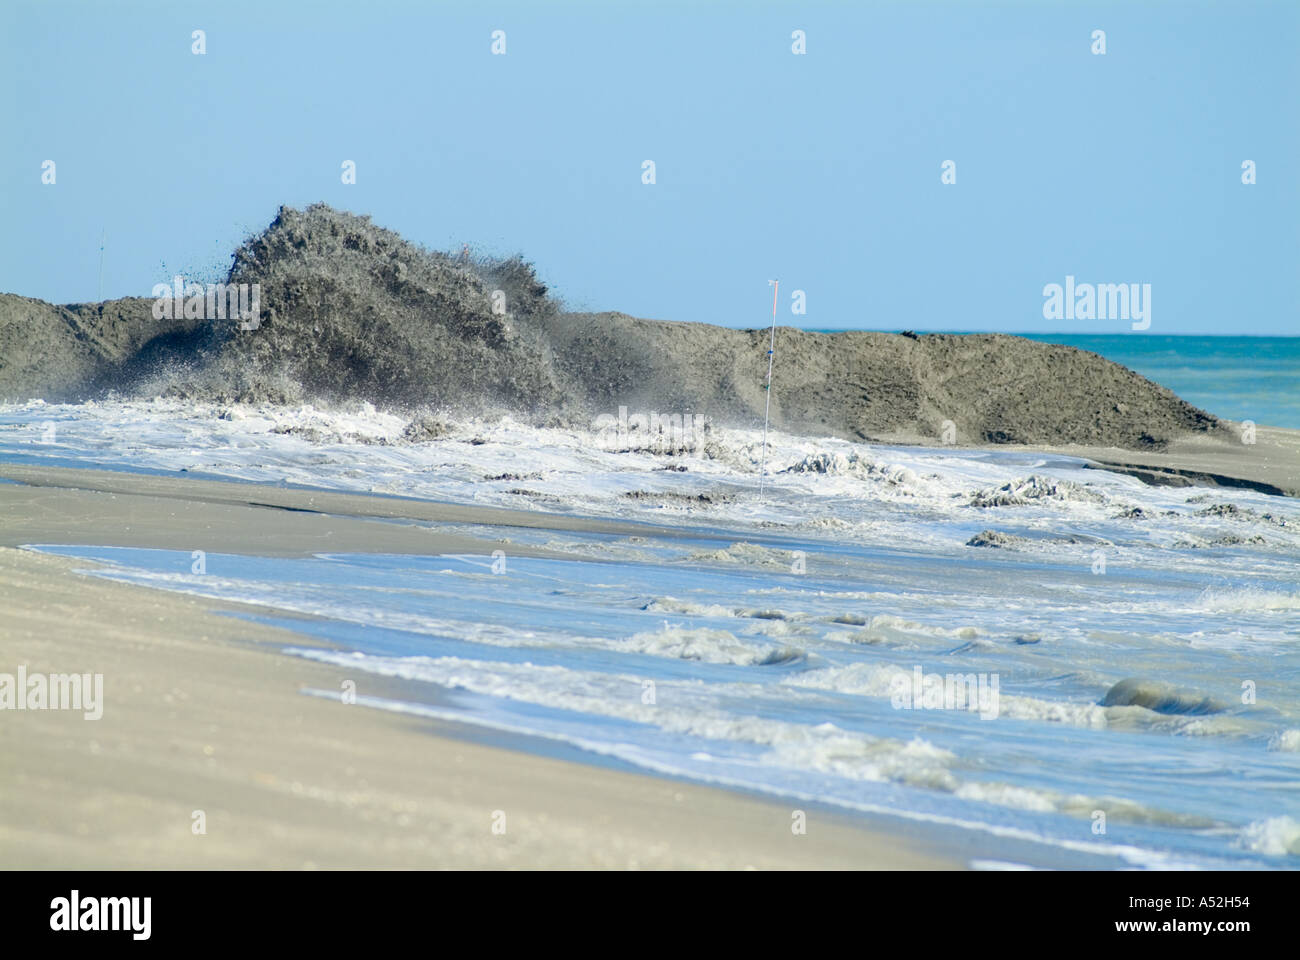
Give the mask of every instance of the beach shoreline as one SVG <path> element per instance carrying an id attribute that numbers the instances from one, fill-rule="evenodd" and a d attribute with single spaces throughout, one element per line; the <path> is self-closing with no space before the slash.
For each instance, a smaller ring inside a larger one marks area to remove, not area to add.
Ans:
<path id="1" fill-rule="evenodd" d="M 1254 429 L 1249 443 L 1190 435 L 1176 438 L 1163 450 L 1143 452 L 1111 447 L 1072 446 L 1030 447 L 1025 449 L 1077 456 L 1093 462 L 1100 468 L 1135 476 L 1149 484 L 1180 486 L 1202 485 L 1254 490 L 1276 496 L 1300 497 L 1300 430 L 1260 426 Z"/>
<path id="2" fill-rule="evenodd" d="M 573 762 L 501 746 L 505 738 L 437 721 L 343 703 L 341 669 L 282 654 L 283 647 L 313 645 L 306 636 L 228 614 L 268 611 L 114 582 L 76 572 L 96 564 L 15 548 L 30 541 L 178 547 L 201 542 L 207 549 L 275 553 L 346 549 L 489 552 L 499 541 L 473 541 L 416 527 L 315 512 L 309 505 L 282 510 L 215 500 L 213 487 L 198 481 L 209 499 L 187 500 L 164 478 L 79 470 L 79 490 L 57 469 L 46 478 L 65 487 L 0 484 L 0 590 L 7 600 L 2 635 L 8 671 L 100 673 L 105 677 L 103 718 L 91 721 L 67 711 L 6 711 L 0 721 L 6 788 L 0 796 L 0 860 L 9 868 L 290 868 L 807 867 L 921 869 L 960 867 L 961 861 L 862 826 L 846 814 L 808 808 L 808 834 L 791 833 L 792 805 L 722 789 Z M 313 494 L 219 483 L 229 499 L 307 502 Z M 170 496 L 95 490 L 91 473 L 101 484 L 169 490 Z M 383 679 L 359 672 L 353 679 L 361 696 L 386 688 Z M 505 834 L 492 833 L 495 811 L 504 812 Z M 302 695 L 306 689 L 341 691 L 339 698 Z M 538 526 L 538 516 L 520 513 L 514 523 Z M 196 811 L 203 811 L 206 834 L 195 834 Z M 548 552 L 512 545 L 514 553 L 546 556 Z M 457 515 L 479 517 L 474 508 L 453 508 Z"/>
<path id="3" fill-rule="evenodd" d="M 1147 451 L 1122 447 L 1079 444 L 1017 443 L 937 446 L 933 439 L 907 432 L 881 435 L 867 444 L 950 450 L 955 454 L 970 452 L 1037 453 L 1076 457 L 1090 462 L 1098 468 L 1136 477 L 1149 485 L 1222 487 L 1249 490 L 1290 498 L 1300 497 L 1300 430 L 1262 425 L 1245 432 L 1243 425 L 1222 420 L 1219 430 L 1211 434 L 1187 432 L 1174 437 L 1164 446 Z M 1238 439 L 1243 436 L 1249 437 L 1249 443 Z"/>
<path id="4" fill-rule="evenodd" d="M 0 578 L 7 601 L 5 658 L 32 671 L 104 673 L 104 717 L 93 721 L 68 711 L 14 711 L 0 719 L 7 788 L 0 797 L 0 860 L 8 869 L 613 868 L 840 868 L 929 869 L 961 867 L 956 859 L 854 824 L 849 817 L 809 809 L 807 835 L 791 833 L 791 805 L 720 789 L 571 762 L 494 745 L 451 724 L 301 694 L 304 689 L 341 689 L 345 671 L 278 653 L 282 647 L 312 643 L 298 634 L 221 614 L 234 606 L 76 574 L 93 564 L 0 547 Z M 371 675 L 352 677 L 363 694 L 382 684 Z M 195 833 L 198 810 L 206 833 Z"/>
<path id="5" fill-rule="evenodd" d="M 82 544 L 276 556 L 324 553 L 492 554 L 575 559 L 563 552 L 511 541 L 511 529 L 676 537 L 688 528 L 364 494 L 293 489 L 266 484 L 10 463 L 0 466 L 0 571 L 7 670 L 104 673 L 106 710 L 98 722 L 60 711 L 14 712 L 0 718 L 8 788 L 0 799 L 0 863 L 33 868 L 702 867 L 954 868 L 1018 845 L 918 827 L 882 826 L 848 812 L 544 755 L 534 743 L 444 721 L 362 707 L 302 692 L 337 690 L 350 678 L 362 695 L 388 689 L 380 677 L 281 654 L 285 647 L 317 644 L 303 634 L 264 624 L 269 608 L 199 598 L 85 575 L 96 564 L 22 549 L 26 545 Z M 1236 461 L 1237 472 L 1264 483 L 1293 470 L 1300 432 L 1265 430 L 1256 455 Z M 1161 455 L 1126 455 L 1125 468 L 1171 462 L 1212 475 L 1234 466 L 1183 448 Z M 791 832 L 792 810 L 805 809 L 811 826 L 803 837 Z M 1104 450 L 1051 450 L 1103 462 Z M 506 834 L 492 833 L 494 812 L 505 812 Z M 191 832 L 196 810 L 205 814 L 206 835 Z M 1055 852 L 1053 865 L 1093 864 Z M 1021 844 L 1019 863 L 1042 857 Z"/>

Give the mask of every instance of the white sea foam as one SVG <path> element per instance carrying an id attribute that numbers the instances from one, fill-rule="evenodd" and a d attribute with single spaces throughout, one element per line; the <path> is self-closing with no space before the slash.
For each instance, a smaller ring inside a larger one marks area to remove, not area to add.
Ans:
<path id="1" fill-rule="evenodd" d="M 1241 843 L 1248 849 L 1273 856 L 1300 856 L 1300 823 L 1289 816 L 1279 816 L 1253 822 L 1241 833 Z"/>
<path id="2" fill-rule="evenodd" d="M 638 633 L 620 644 L 623 648 L 653 655 L 714 663 L 727 663 L 739 665 L 757 665 L 789 662 L 801 658 L 805 652 L 797 647 L 750 641 L 738 638 L 728 631 L 665 625 L 663 629 L 654 632 Z"/>
<path id="3" fill-rule="evenodd" d="M 1300 729 L 1287 729 L 1275 732 L 1270 738 L 1267 747 L 1268 751 L 1281 752 L 1300 752 Z"/>
<path id="4" fill-rule="evenodd" d="M 1203 838 L 1171 859 L 1138 848 L 1172 841 L 1138 832 L 1134 845 L 1083 843 L 1053 826 L 1053 817 L 1088 818 L 1087 803 L 1105 803 L 1118 822 L 1172 826 L 1216 822 L 1243 839 L 1223 862 L 1287 847 L 1277 765 L 1297 751 L 1295 678 L 1275 667 L 1300 638 L 1300 527 L 1261 519 L 1290 513 L 1264 494 L 1234 490 L 1195 491 L 1150 487 L 1067 458 L 1007 450 L 909 449 L 771 433 L 764 498 L 757 497 L 761 431 L 717 428 L 701 452 L 673 456 L 604 450 L 582 429 L 538 429 L 513 420 L 446 419 L 438 438 L 411 442 L 405 418 L 366 406 L 288 408 L 155 402 L 0 406 L 0 457 L 191 473 L 672 524 L 673 536 L 600 537 L 518 528 L 509 539 L 600 562 L 511 560 L 509 577 L 493 577 L 484 558 L 330 558 L 254 563 L 209 555 L 208 575 L 192 575 L 188 555 L 126 560 L 100 575 L 312 617 L 294 629 L 337 628 L 322 639 L 373 653 L 366 664 L 531 709 L 510 719 L 520 730 L 546 736 L 580 722 L 574 742 L 665 772 L 772 792 L 980 826 L 999 835 L 1032 836 L 1093 854 L 1122 847 L 1133 864 L 1207 863 Z M 998 673 L 1002 679 L 998 720 L 893 710 L 889 682 L 919 665 L 929 673 Z M 1261 707 L 1193 717 L 1098 704 L 1110 684 L 1139 673 L 1236 705 L 1243 677 L 1259 682 Z M 1193 786 L 1223 769 L 1243 770 L 1259 785 L 1253 822 L 1219 792 Z M 1026 549 L 1003 552 L 964 545 L 987 527 L 1025 539 Z M 1262 532 L 1268 542 L 1190 549 L 1179 541 L 1213 541 L 1231 529 Z M 382 646 L 456 654 L 411 659 L 389 654 Z M 1092 782 L 1105 782 L 1115 796 L 1093 797 Z M 647 679 L 655 684 L 655 704 L 642 703 Z"/>
<path id="5" fill-rule="evenodd" d="M 1210 613 L 1228 613 L 1290 611 L 1300 610 L 1300 592 L 1286 592 L 1262 590 L 1248 587 L 1231 589 L 1208 588 L 1189 605 L 1189 609 Z"/>
<path id="6" fill-rule="evenodd" d="M 952 755 L 916 739 L 905 742 L 842 730 L 831 723 L 811 724 L 780 721 L 759 716 L 734 714 L 716 709 L 705 692 L 689 683 L 659 682 L 654 702 L 645 702 L 643 677 L 570 670 L 566 667 L 474 661 L 457 658 L 380 658 L 297 647 L 289 652 L 311 659 L 388 676 L 400 677 L 553 708 L 622 719 L 705 740 L 743 742 L 768 748 L 762 762 L 782 766 L 830 771 L 855 779 L 934 784 L 947 781 L 941 771 Z M 763 698 L 762 688 L 737 683 L 735 693 Z"/>

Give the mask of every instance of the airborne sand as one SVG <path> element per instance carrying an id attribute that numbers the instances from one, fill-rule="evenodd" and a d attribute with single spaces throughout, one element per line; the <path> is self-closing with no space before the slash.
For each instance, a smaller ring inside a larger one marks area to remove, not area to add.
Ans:
<path id="1" fill-rule="evenodd" d="M 695 865 L 952 866 L 917 837 L 893 840 L 847 819 L 818 811 L 806 838 L 791 835 L 789 805 L 465 741 L 462 729 L 300 695 L 302 688 L 339 689 L 341 670 L 273 653 L 303 638 L 225 615 L 235 607 L 77 575 L 88 565 L 12 549 L 31 543 L 86 543 L 285 555 L 331 550 L 488 553 L 521 526 L 618 534 L 617 523 L 379 497 L 11 464 L 1 470 L 0 546 L 4 653 L 31 670 L 104 672 L 106 718 L 15 713 L 0 727 L 8 788 L 0 799 L 0 860 L 15 866 L 382 866 Z M 238 251 L 229 280 L 262 284 L 263 324 L 251 332 L 201 321 L 155 321 L 148 298 L 66 307 L 0 294 L 0 399 L 80 400 L 102 393 L 291 402 L 358 398 L 408 411 L 413 419 L 452 405 L 515 410 L 540 422 L 590 423 L 594 413 L 626 405 L 694 413 L 744 427 L 762 419 L 766 332 L 564 311 L 520 260 L 469 262 L 419 249 L 362 218 L 319 207 L 288 211 Z M 950 423 L 954 447 L 1017 444 L 1078 455 L 1155 483 L 1215 482 L 1295 495 L 1300 488 L 1300 434 L 1261 428 L 1257 444 L 1243 444 L 1231 426 L 1096 354 L 1005 335 L 810 334 L 781 327 L 776 344 L 784 363 L 773 393 L 773 423 L 784 431 L 938 446 Z M 504 838 L 489 831 L 494 810 L 506 810 L 510 826 Z M 490 309 L 491 291 L 505 289 L 510 309 L 503 317 Z M 191 833 L 191 815 L 207 813 L 207 835 Z"/>
<path id="2" fill-rule="evenodd" d="M 542 421 L 582 421 L 619 406 L 705 415 L 720 425 L 751 426 L 764 412 L 767 332 L 632 318 L 619 313 L 566 313 L 522 259 L 469 261 L 425 250 L 357 216 L 317 205 L 304 211 L 282 208 L 274 223 L 235 252 L 227 282 L 259 285 L 261 318 L 254 330 L 229 320 L 156 320 L 148 298 L 61 307 L 11 295 L 0 296 L 0 399 L 78 400 L 110 388 L 126 394 L 228 399 L 359 399 L 401 408 L 476 406 L 512 410 Z M 1131 371 L 1086 351 L 1003 335 L 816 334 L 783 327 L 776 332 L 781 371 L 772 394 L 772 425 L 787 432 L 935 443 L 949 430 L 957 446 L 991 443 L 1081 444 L 1153 451 L 1182 435 L 1215 433 L 1219 421 Z M 841 317 L 846 325 L 874 317 Z M 505 312 L 493 309 L 497 290 Z"/>

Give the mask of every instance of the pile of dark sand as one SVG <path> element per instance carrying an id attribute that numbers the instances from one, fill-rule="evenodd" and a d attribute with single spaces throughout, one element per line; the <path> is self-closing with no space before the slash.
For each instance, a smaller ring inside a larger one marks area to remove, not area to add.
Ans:
<path id="1" fill-rule="evenodd" d="M 850 439 L 943 442 L 959 444 L 1010 443 L 1057 445 L 1076 444 L 1156 450 L 1184 432 L 1213 430 L 1218 420 L 1130 370 L 1090 352 L 998 334 L 908 336 L 875 332 L 811 333 L 783 327 L 776 330 L 776 358 L 771 407 L 773 425 L 793 433 L 833 435 Z M 561 315 L 562 330 L 552 331 L 551 342 L 567 376 L 580 378 L 589 400 L 599 408 L 704 413 L 720 423 L 751 423 L 763 415 L 769 330 L 740 331 L 706 325 L 639 320 L 619 314 Z"/>
<path id="2" fill-rule="evenodd" d="M 127 298 L 96 304 L 53 305 L 43 301 L 10 294 L 0 294 L 0 400 L 17 401 L 38 398 L 53 401 L 79 401 L 133 380 L 155 365 L 155 359 L 175 347 L 182 350 L 192 345 L 204 321 L 155 320 L 152 315 L 152 298 Z"/>
<path id="3" fill-rule="evenodd" d="M 590 424 L 601 413 L 701 414 L 722 425 L 752 426 L 763 418 L 769 332 L 564 311 L 524 260 L 472 258 L 426 250 L 363 218 L 316 204 L 303 211 L 282 208 L 272 225 L 238 249 L 227 282 L 260 284 L 261 321 L 256 330 L 241 330 L 235 320 L 155 321 L 147 297 L 66 307 L 0 294 L 0 399 L 75 400 L 105 392 L 244 401 L 355 400 L 401 409 L 510 410 L 541 422 Z M 796 433 L 919 442 L 1071 444 L 1157 449 L 1189 431 L 1212 431 L 1217 419 L 1137 374 L 1090 352 L 1004 335 L 819 334 L 778 327 L 771 410 L 774 427 Z"/>

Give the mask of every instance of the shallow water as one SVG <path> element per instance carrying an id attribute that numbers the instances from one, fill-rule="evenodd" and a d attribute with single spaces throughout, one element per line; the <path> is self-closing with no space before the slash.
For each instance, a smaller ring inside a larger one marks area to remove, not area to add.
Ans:
<path id="1" fill-rule="evenodd" d="M 267 620 L 332 641 L 336 650 L 297 648 L 292 654 L 429 684 L 430 695 L 398 702 L 361 693 L 363 702 L 557 739 L 656 772 L 968 828 L 989 836 L 1040 840 L 1065 857 L 1100 855 L 1118 866 L 1300 866 L 1300 520 L 1295 502 L 1246 491 L 1155 488 L 1060 457 L 1004 452 L 890 448 L 775 435 L 764 500 L 757 497 L 758 434 L 715 430 L 703 451 L 674 456 L 607 450 L 583 431 L 535 430 L 510 421 L 457 424 L 450 439 L 416 446 L 395 441 L 404 422 L 364 407 L 342 412 L 127 403 L 60 407 L 32 404 L 0 408 L 0 458 L 172 471 L 650 521 L 676 528 L 677 536 L 616 537 L 509 528 L 512 541 L 568 550 L 584 560 L 539 560 L 488 557 L 332 555 L 290 560 L 207 554 L 205 575 L 192 574 L 190 553 L 93 546 L 40 548 L 108 563 L 101 576 L 261 606 Z M 1161 713 L 1138 706 L 1099 706 L 1113 683 L 1139 676 L 1216 702 L 1209 712 Z M 909 701 L 918 669 L 923 678 L 973 675 L 985 683 L 977 708 Z M 1001 548 L 966 545 L 984 529 L 1016 537 Z M 274 429 L 316 428 L 316 442 Z M 323 619 L 284 621 L 290 611 Z"/>

